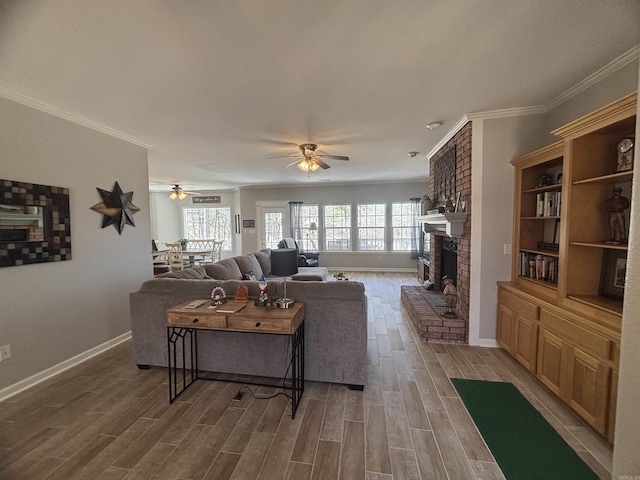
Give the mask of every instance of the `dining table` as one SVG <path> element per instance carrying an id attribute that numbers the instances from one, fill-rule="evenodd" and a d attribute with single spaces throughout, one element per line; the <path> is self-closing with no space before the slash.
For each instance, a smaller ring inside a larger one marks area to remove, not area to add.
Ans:
<path id="1" fill-rule="evenodd" d="M 207 263 L 213 261 L 213 254 L 212 250 L 192 250 L 186 249 L 182 251 L 183 258 L 188 261 L 191 266 L 196 265 L 196 260 L 200 263 Z"/>

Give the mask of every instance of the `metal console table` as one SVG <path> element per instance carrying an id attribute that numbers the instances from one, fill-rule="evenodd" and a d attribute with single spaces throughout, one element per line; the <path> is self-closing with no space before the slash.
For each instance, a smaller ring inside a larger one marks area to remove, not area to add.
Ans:
<path id="1" fill-rule="evenodd" d="M 270 386 L 284 389 L 290 401 L 293 419 L 304 391 L 304 321 L 305 309 L 303 303 L 297 303 L 286 309 L 268 309 L 249 304 L 236 313 L 222 313 L 208 307 L 208 302 L 196 308 L 186 308 L 195 301 L 189 301 L 167 310 L 167 330 L 169 385 L 169 396 L 171 404 L 177 398 L 197 379 L 212 380 L 216 379 L 199 375 L 197 334 L 199 330 L 229 331 L 281 335 L 288 335 L 291 339 L 291 354 L 289 365 L 290 379 L 283 379 L 283 385 L 261 384 L 244 381 L 224 380 L 239 383 Z M 285 384 L 287 380 L 291 381 L 289 385 Z M 291 390 L 291 395 L 287 394 L 287 390 Z"/>

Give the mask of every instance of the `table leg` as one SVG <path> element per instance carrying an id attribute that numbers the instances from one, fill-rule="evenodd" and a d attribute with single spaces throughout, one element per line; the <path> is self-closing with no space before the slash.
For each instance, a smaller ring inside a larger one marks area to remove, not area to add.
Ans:
<path id="1" fill-rule="evenodd" d="M 167 331 L 168 357 L 169 391 L 170 403 L 173 403 L 194 381 L 198 379 L 197 353 L 197 330 L 188 328 L 172 327 L 168 326 Z M 181 350 L 182 362 L 182 377 L 181 381 L 182 387 L 178 392 L 178 350 Z M 189 341 L 188 353 L 185 345 L 187 336 Z"/>
<path id="2" fill-rule="evenodd" d="M 294 418 L 304 390 L 304 321 L 293 335 L 291 367 L 292 375 L 291 381 L 292 385 L 291 391 L 292 411 L 292 420 Z"/>

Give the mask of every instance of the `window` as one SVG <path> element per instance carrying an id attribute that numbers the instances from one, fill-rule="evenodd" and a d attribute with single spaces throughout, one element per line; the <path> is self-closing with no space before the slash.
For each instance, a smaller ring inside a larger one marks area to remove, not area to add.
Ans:
<path id="1" fill-rule="evenodd" d="M 385 204 L 362 204 L 357 206 L 358 218 L 358 250 L 365 251 L 385 251 L 385 222 L 386 208 Z"/>
<path id="2" fill-rule="evenodd" d="M 325 250 L 351 250 L 351 205 L 326 205 L 324 208 L 324 223 L 325 245 Z"/>
<path id="3" fill-rule="evenodd" d="M 263 213 L 264 231 L 264 240 L 265 248 L 273 249 L 277 249 L 279 241 L 283 238 L 282 228 L 283 230 L 283 213 L 278 211 L 266 211 Z"/>
<path id="4" fill-rule="evenodd" d="M 308 205 L 302 204 L 300 210 L 300 223 L 302 230 L 302 251 L 318 251 L 318 205 Z M 313 223 L 316 228 L 313 230 L 309 230 Z"/>
<path id="5" fill-rule="evenodd" d="M 184 215 L 186 238 L 188 240 L 202 240 L 209 239 L 222 240 L 223 244 L 222 249 L 228 251 L 232 250 L 231 211 L 230 207 L 217 207 L 215 208 L 188 208 L 184 209 Z"/>
<path id="6" fill-rule="evenodd" d="M 413 232 L 415 228 L 415 218 L 412 213 L 412 202 L 400 202 L 392 204 L 392 251 L 411 251 Z"/>

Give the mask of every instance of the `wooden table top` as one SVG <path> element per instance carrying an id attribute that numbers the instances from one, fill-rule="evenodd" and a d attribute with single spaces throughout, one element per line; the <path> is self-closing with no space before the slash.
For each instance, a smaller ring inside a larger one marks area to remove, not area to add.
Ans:
<path id="1" fill-rule="evenodd" d="M 305 307 L 303 303 L 296 303 L 286 309 L 278 308 L 271 309 L 255 306 L 252 301 L 247 302 L 245 307 L 234 313 L 222 313 L 213 308 L 209 308 L 210 301 L 196 308 L 185 308 L 189 304 L 195 300 L 191 300 L 171 308 L 167 312 L 167 325 L 171 327 L 178 327 L 214 330 L 236 331 L 260 333 L 291 334 L 295 333 L 303 321 L 305 313 Z M 231 308 L 235 302 L 228 302 L 220 307 L 227 309 Z"/>

